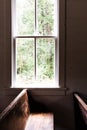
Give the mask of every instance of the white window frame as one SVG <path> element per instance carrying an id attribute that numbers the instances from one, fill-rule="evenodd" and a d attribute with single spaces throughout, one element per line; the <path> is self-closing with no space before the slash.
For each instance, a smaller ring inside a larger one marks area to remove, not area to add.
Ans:
<path id="1" fill-rule="evenodd" d="M 12 83 L 11 87 L 15 87 L 17 85 L 15 84 L 16 78 L 16 70 L 15 72 L 16 68 L 15 69 L 16 65 L 16 52 L 15 47 L 16 49 L 15 39 L 18 38 L 30 38 L 28 37 L 33 38 L 55 38 L 56 42 L 55 47 L 55 62 L 56 60 L 55 67 L 55 76 L 56 86 L 52 88 L 58 88 L 60 87 L 65 88 L 65 64 L 61 64 L 61 68 L 60 65 L 60 63 L 64 63 L 65 59 L 64 60 L 65 54 L 65 0 L 62 1 L 58 0 L 57 1 L 57 10 L 59 13 L 57 13 L 57 36 L 16 36 L 15 31 L 15 21 L 14 23 L 15 17 L 15 0 L 12 0 L 11 3 L 12 21 Z M 64 35 L 63 39 L 61 39 L 62 35 L 63 32 Z M 60 15 L 60 9 L 62 11 L 62 15 Z M 59 43 L 61 44 L 59 47 Z M 59 73 L 63 72 L 62 73 L 62 74 Z M 61 60 L 59 59 L 62 58 Z M 13 16 L 14 14 L 14 18 Z M 63 51 L 62 49 L 63 47 Z"/>

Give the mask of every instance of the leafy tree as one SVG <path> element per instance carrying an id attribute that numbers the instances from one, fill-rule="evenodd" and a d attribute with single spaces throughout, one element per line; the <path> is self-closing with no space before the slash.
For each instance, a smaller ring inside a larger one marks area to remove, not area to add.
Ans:
<path id="1" fill-rule="evenodd" d="M 50 38 L 37 38 L 36 41 L 37 61 L 37 75 L 38 79 L 42 81 L 44 79 L 53 79 L 54 75 L 54 47 L 55 43 L 54 39 Z M 34 79 L 34 39 L 27 39 L 20 38 L 22 39 L 17 39 L 17 75 L 22 78 L 26 80 L 26 82 Z M 34 0 L 17 0 L 17 31 L 18 35 L 34 35 L 35 17 L 35 5 Z M 52 0 L 38 0 L 37 7 L 37 31 L 38 35 L 49 36 L 47 35 L 52 35 L 54 30 L 54 4 Z"/>

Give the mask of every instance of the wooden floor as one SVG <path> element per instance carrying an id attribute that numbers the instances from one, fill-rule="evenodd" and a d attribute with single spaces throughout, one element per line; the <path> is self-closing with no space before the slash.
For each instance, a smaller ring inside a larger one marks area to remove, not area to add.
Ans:
<path id="1" fill-rule="evenodd" d="M 42 113 L 40 114 L 30 114 L 30 115 L 27 122 L 25 129 L 26 130 L 54 130 L 54 120 L 53 122 L 54 118 L 53 120 L 53 114 L 49 113 Z"/>

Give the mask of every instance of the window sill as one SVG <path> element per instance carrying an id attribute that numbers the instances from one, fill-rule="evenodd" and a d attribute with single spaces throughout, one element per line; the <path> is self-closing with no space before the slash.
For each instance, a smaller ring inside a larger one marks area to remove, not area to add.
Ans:
<path id="1" fill-rule="evenodd" d="M 31 88 L 27 87 L 29 88 L 25 88 L 29 90 L 27 91 L 30 91 L 32 93 L 34 94 L 32 95 L 43 96 L 65 96 L 66 95 L 66 91 L 69 89 L 65 88 L 61 88 L 57 87 L 53 88 L 45 88 L 47 87 L 39 88 Z M 11 89 L 16 89 L 14 90 L 22 89 L 26 89 L 22 87 L 16 87 L 18 86 L 14 87 L 11 87 Z"/>

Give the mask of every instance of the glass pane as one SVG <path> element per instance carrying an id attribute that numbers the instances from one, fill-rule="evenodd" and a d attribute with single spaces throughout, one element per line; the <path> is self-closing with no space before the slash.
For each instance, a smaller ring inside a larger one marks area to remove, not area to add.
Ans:
<path id="1" fill-rule="evenodd" d="M 24 84 L 30 84 L 33 80 L 34 82 L 34 39 L 25 39 L 21 38 L 23 39 L 18 38 L 17 40 L 16 38 L 16 72 L 17 70 L 16 80 L 17 84 L 23 85 Z"/>
<path id="2" fill-rule="evenodd" d="M 55 40 L 51 38 L 40 38 L 42 39 L 37 39 L 37 81 L 39 82 L 43 82 L 43 80 L 45 84 L 46 82 L 48 83 L 52 83 L 54 79 L 54 73 L 55 59 L 54 61 L 55 57 L 55 50 L 54 52 L 55 48 Z"/>
<path id="3" fill-rule="evenodd" d="M 38 5 L 38 15 L 37 22 L 38 20 L 37 24 L 38 28 L 37 30 L 39 35 L 46 35 L 44 36 L 49 35 L 53 35 L 54 33 L 54 21 L 55 9 L 54 5 L 55 7 L 55 0 L 38 0 L 37 7 Z"/>
<path id="4" fill-rule="evenodd" d="M 35 19 L 34 21 L 35 14 L 34 16 L 35 12 L 35 4 L 34 0 L 16 0 L 16 23 L 17 31 L 17 35 L 34 35 L 34 26 L 35 22 L 34 24 Z"/>

